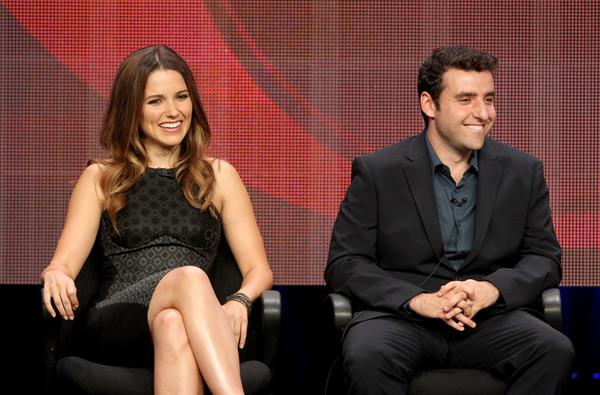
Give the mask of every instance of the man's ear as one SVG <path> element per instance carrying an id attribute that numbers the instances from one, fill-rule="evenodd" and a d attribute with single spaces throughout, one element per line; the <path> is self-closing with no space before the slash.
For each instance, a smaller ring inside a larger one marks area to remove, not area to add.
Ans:
<path id="1" fill-rule="evenodd" d="M 431 96 L 428 92 L 422 92 L 420 98 L 420 104 L 422 112 L 426 114 L 429 118 L 435 118 L 435 115 L 436 105 Z"/>

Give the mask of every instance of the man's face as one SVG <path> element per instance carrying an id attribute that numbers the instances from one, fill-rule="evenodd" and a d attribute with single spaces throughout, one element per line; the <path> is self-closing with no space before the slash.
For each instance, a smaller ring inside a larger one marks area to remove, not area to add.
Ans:
<path id="1" fill-rule="evenodd" d="M 444 73 L 442 90 L 436 107 L 428 93 L 423 93 L 421 100 L 422 109 L 429 117 L 428 131 L 430 140 L 434 148 L 442 149 L 446 154 L 463 156 L 483 147 L 485 137 L 493 126 L 496 116 L 494 104 L 494 83 L 492 74 L 488 71 L 467 71 L 456 69 L 450 69 Z"/>

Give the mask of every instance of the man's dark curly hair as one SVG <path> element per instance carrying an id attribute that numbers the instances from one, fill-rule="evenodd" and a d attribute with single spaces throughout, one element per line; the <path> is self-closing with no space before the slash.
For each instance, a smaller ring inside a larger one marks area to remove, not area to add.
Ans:
<path id="1" fill-rule="evenodd" d="M 419 68 L 418 81 L 418 93 L 419 98 L 423 92 L 429 93 L 437 107 L 439 105 L 438 100 L 443 88 L 442 81 L 444 73 L 451 68 L 468 71 L 489 71 L 493 73 L 497 69 L 498 60 L 495 56 L 482 51 L 462 46 L 448 46 L 435 49 L 430 57 L 425 60 Z M 422 112 L 426 127 L 428 125 L 429 119 L 426 114 Z"/>

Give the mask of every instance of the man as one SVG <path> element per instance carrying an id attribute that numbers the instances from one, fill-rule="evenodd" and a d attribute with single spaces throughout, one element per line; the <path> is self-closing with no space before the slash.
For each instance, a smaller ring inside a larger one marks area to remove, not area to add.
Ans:
<path id="1" fill-rule="evenodd" d="M 555 394 L 561 392 L 573 359 L 573 346 L 565 336 L 521 308 L 533 303 L 545 288 L 558 286 L 561 277 L 560 250 L 552 223 L 547 189 L 540 160 L 487 137 L 496 117 L 493 73 L 498 60 L 490 54 L 463 47 L 444 47 L 437 50 L 420 66 L 418 88 L 421 110 L 427 126 L 422 133 L 353 161 L 351 183 L 334 226 L 325 278 L 330 288 L 349 297 L 357 311 L 345 333 L 342 354 L 343 385 L 350 394 L 405 394 L 410 380 L 419 370 L 438 367 L 482 369 L 507 380 L 510 394 Z"/>

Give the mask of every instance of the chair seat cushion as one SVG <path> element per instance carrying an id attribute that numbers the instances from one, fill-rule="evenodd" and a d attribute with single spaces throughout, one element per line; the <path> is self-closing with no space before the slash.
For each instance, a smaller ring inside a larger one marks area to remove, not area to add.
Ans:
<path id="1" fill-rule="evenodd" d="M 250 395 L 263 395 L 271 393 L 271 372 L 268 366 L 263 362 L 255 360 L 242 362 L 240 366 L 240 371 L 244 393 Z"/>
<path id="2" fill-rule="evenodd" d="M 153 392 L 153 375 L 151 369 L 110 366 L 92 362 L 75 356 L 70 356 L 62 359 L 58 362 L 56 370 L 56 377 L 60 388 L 69 394 L 92 394 L 105 395 L 146 394 L 151 395 Z"/>
<path id="3" fill-rule="evenodd" d="M 70 356 L 61 359 L 57 364 L 56 377 L 61 393 L 70 394 L 124 395 L 126 394 L 153 395 L 153 374 L 151 369 L 112 366 L 100 364 L 75 356 Z M 270 393 L 271 373 L 267 365 L 259 361 L 247 361 L 241 363 L 240 371 L 245 394 L 260 395 Z"/>

